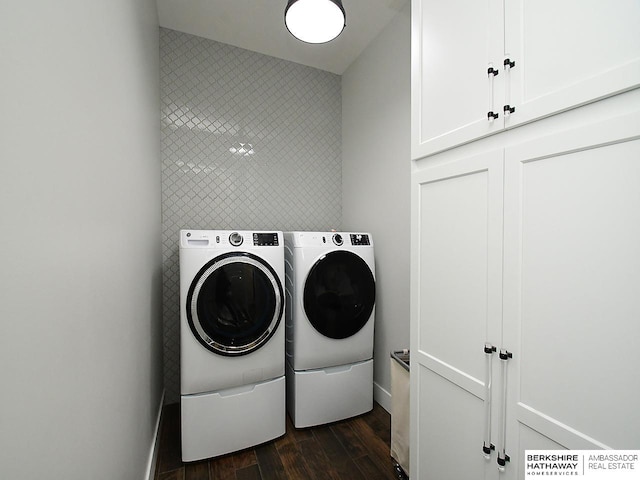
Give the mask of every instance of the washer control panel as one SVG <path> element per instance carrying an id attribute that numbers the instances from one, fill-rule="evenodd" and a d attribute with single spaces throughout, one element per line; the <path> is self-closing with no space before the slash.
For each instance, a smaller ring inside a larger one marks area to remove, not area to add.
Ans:
<path id="1" fill-rule="evenodd" d="M 180 248 L 228 248 L 229 246 L 236 247 L 250 248 L 251 246 L 262 247 L 277 247 L 282 245 L 282 239 L 283 233 L 279 231 L 216 230 L 180 230 Z"/>
<path id="2" fill-rule="evenodd" d="M 355 246 L 366 246 L 370 245 L 369 236 L 366 234 L 350 234 L 351 244 Z"/>
<path id="3" fill-rule="evenodd" d="M 279 246 L 279 241 L 278 234 L 274 232 L 273 233 L 269 232 L 270 233 L 253 233 L 253 242 L 254 246 Z"/>

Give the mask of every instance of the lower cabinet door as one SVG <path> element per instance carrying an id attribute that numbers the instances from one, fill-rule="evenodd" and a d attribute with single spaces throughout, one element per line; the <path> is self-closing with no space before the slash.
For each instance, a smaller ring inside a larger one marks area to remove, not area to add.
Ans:
<path id="1" fill-rule="evenodd" d="M 495 421 L 491 403 L 491 379 L 486 374 L 491 363 L 484 351 L 485 344 L 499 345 L 501 337 L 502 218 L 503 152 L 498 151 L 427 169 L 413 175 L 412 289 L 411 390 L 412 426 L 411 473 L 412 478 L 447 480 L 498 478 L 494 452 L 486 460 L 483 454 L 483 443 Z"/>
<path id="2" fill-rule="evenodd" d="M 421 479 L 491 479 L 512 480 L 524 478 L 525 450 L 577 449 L 640 449 L 640 348 L 640 246 L 640 112 L 540 138 L 500 150 L 414 172 L 412 177 L 411 364 L 411 475 Z M 482 448 L 492 444 L 497 448 L 484 457 Z M 502 470 L 498 468 L 498 458 L 508 457 Z"/>
<path id="3" fill-rule="evenodd" d="M 543 138 L 505 150 L 504 287 L 504 345 L 514 352 L 507 369 L 507 452 L 511 458 L 512 478 L 523 478 L 525 449 L 640 449 L 640 350 L 637 344 L 640 332 L 640 114 L 634 114 Z"/>

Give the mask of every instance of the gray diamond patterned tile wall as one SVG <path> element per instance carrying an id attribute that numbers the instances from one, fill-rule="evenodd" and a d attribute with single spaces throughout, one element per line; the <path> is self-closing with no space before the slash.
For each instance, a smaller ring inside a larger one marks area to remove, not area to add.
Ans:
<path id="1" fill-rule="evenodd" d="M 164 372 L 167 404 L 179 401 L 179 284 L 178 231 L 183 228 L 217 229 L 327 230 L 341 227 L 341 79 L 337 75 L 198 37 L 161 28 L 161 136 L 162 162 Z M 239 143 L 251 143 L 255 154 L 244 156 L 233 155 L 229 149 Z"/>

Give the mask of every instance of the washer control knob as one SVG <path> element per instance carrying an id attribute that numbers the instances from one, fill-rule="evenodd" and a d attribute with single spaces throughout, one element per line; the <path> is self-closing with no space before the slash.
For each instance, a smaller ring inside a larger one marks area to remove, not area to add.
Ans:
<path id="1" fill-rule="evenodd" d="M 243 238 L 241 234 L 237 232 L 233 232 L 229 237 L 229 242 L 234 246 L 240 246 L 243 242 Z"/>
<path id="2" fill-rule="evenodd" d="M 339 246 L 343 245 L 343 239 L 341 235 L 337 233 L 333 235 L 333 243 Z"/>

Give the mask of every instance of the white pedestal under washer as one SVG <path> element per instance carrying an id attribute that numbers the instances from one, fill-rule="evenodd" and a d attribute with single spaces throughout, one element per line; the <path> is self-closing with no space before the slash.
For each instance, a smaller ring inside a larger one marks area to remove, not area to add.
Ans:
<path id="1" fill-rule="evenodd" d="M 180 313 L 181 428 L 183 461 L 192 461 L 224 454 L 268 441 L 285 433 L 285 374 L 284 347 L 285 343 L 284 244 L 282 231 L 229 231 L 181 230 L 180 235 Z"/>
<path id="2" fill-rule="evenodd" d="M 287 306 L 286 310 L 287 408 L 295 427 L 299 428 L 337 421 L 367 412 L 373 408 L 373 359 L 375 300 L 375 267 L 373 241 L 370 234 L 350 232 L 285 232 L 285 262 Z"/>

